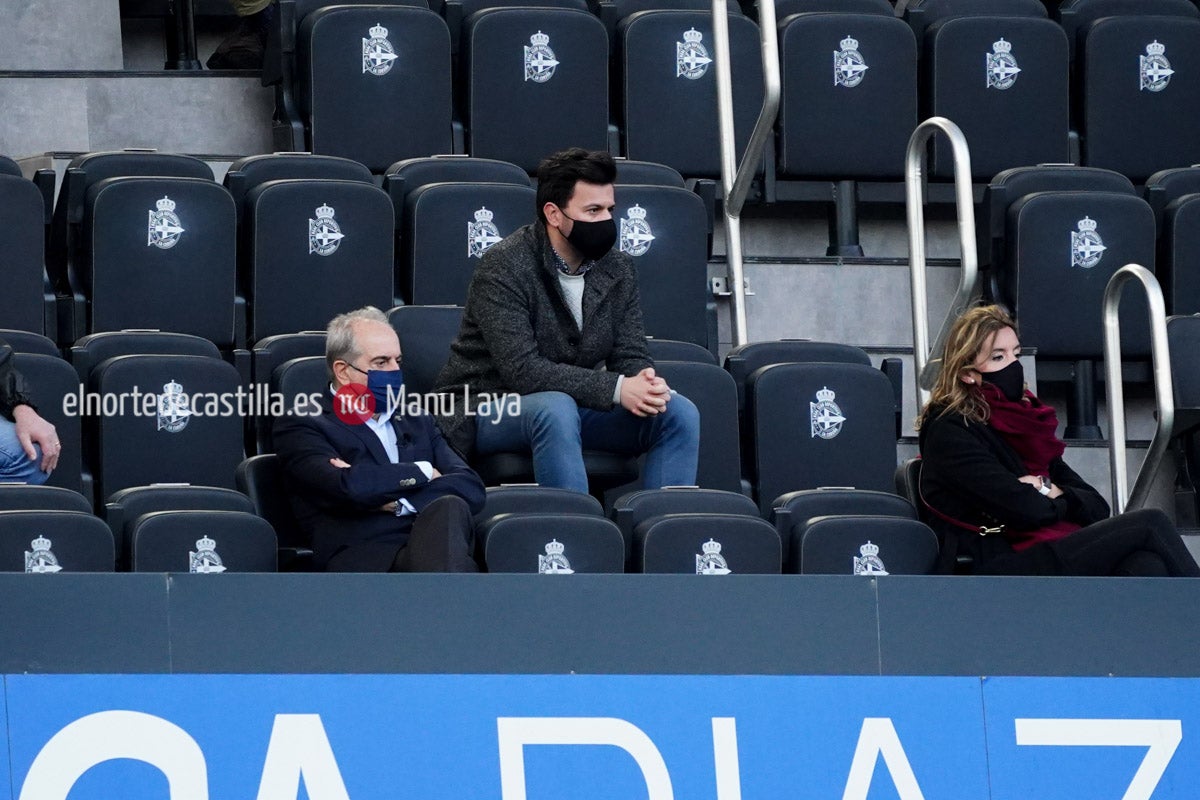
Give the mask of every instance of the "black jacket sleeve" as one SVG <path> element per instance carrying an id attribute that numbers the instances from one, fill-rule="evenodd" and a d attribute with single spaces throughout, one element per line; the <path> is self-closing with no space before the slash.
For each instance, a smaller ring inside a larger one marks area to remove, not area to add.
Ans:
<path id="1" fill-rule="evenodd" d="M 17 405 L 27 405 L 34 407 L 29 396 L 27 387 L 23 378 L 13 365 L 14 355 L 10 346 L 0 339 L 0 415 L 11 421 L 13 411 Z"/>

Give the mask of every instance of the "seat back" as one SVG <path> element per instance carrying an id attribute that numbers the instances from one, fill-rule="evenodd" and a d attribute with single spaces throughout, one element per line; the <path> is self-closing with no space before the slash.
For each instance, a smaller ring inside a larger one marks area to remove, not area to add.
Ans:
<path id="1" fill-rule="evenodd" d="M 80 287 L 88 303 L 88 332 L 148 328 L 194 334 L 209 339 L 220 346 L 231 347 L 235 341 L 236 214 L 230 193 L 210 180 L 174 178 L 112 178 L 92 185 L 87 191 L 83 223 L 84 246 L 80 255 Z"/>
<path id="2" fill-rule="evenodd" d="M 617 168 L 617 175 L 615 183 L 620 186 L 631 185 L 665 186 L 679 188 L 685 188 L 685 182 L 683 176 L 675 169 L 666 165 L 652 162 L 617 158 L 615 160 Z"/>
<path id="3" fill-rule="evenodd" d="M 730 374 L 714 364 L 687 362 L 655 361 L 656 372 L 671 388 L 692 401 L 699 411 L 700 423 L 699 457 L 696 483 L 699 487 L 735 492 L 741 492 L 740 445 L 737 409 L 736 387 Z"/>
<path id="4" fill-rule="evenodd" d="M 779 537 L 772 526 L 757 516 L 696 513 L 682 513 L 652 517 L 642 521 L 634 528 L 633 563 L 636 570 L 645 573 L 671 573 L 705 575 L 748 574 L 779 574 L 781 565 Z"/>
<path id="5" fill-rule="evenodd" d="M 243 458 L 243 419 L 235 402 L 221 403 L 221 398 L 233 398 L 241 382 L 235 368 L 220 360 L 195 356 L 129 355 L 110 359 L 94 368 L 89 384 L 91 392 L 130 400 L 125 413 L 89 419 L 89 433 L 96 445 L 95 467 L 98 498 L 105 498 L 120 489 L 160 482 L 176 482 L 233 488 L 235 467 Z"/>
<path id="6" fill-rule="evenodd" d="M 909 27 L 889 13 L 882 15 L 876 7 L 872 12 L 858 13 L 829 9 L 780 17 L 781 98 L 777 158 L 781 177 L 851 179 L 898 179 L 903 173 L 907 142 L 917 124 L 917 44 Z M 838 125 L 828 125 L 830 119 L 838 119 Z"/>
<path id="7" fill-rule="evenodd" d="M 296 40 L 297 104 L 308 121 L 308 137 L 312 152 L 357 160 L 376 174 L 404 158 L 452 152 L 450 35 L 443 20 L 427 8 L 393 5 L 358 6 L 339 4 L 309 12 L 299 24 Z M 361 51 L 362 59 L 345 55 Z"/>
<path id="8" fill-rule="evenodd" d="M 648 351 L 652 360 L 656 362 L 662 361 L 689 362 L 718 365 L 717 357 L 708 348 L 695 343 L 649 337 L 646 342 Z"/>
<path id="9" fill-rule="evenodd" d="M 13 366 L 26 380 L 30 397 L 42 417 L 54 425 L 62 447 L 57 464 L 47 481 L 48 485 L 83 493 L 90 498 L 90 488 L 83 478 L 83 456 L 82 411 L 78 406 L 80 383 L 75 373 L 63 359 L 46 355 L 17 352 L 13 357 Z"/>
<path id="10" fill-rule="evenodd" d="M 87 383 L 94 367 L 110 358 L 126 355 L 185 355 L 221 359 L 220 351 L 211 341 L 195 335 L 162 331 L 125 330 L 102 332 L 83 336 L 70 347 L 69 358 L 81 382 Z"/>
<path id="11" fill-rule="evenodd" d="M 272 376 L 276 367 L 296 358 L 319 357 L 323 359 L 325 350 L 325 334 L 322 330 L 272 336 L 256 341 L 252 354 L 253 380 L 256 385 L 266 385 L 269 391 L 274 391 Z M 256 452 L 267 453 L 271 451 L 271 434 L 272 418 L 260 413 L 254 420 L 254 431 Z M 290 406 L 294 398 L 290 396 L 284 396 L 284 402 Z"/>
<path id="12" fill-rule="evenodd" d="M 80 572 L 112 572 L 114 568 L 113 536 L 104 522 L 88 513 L 69 510 L 21 510 L 0 512 L 0 571 L 35 573 Z"/>
<path id="13" fill-rule="evenodd" d="M 896 438 L 893 389 L 888 379 L 880 372 L 861 364 L 772 364 L 752 374 L 747 391 L 746 418 L 757 445 L 755 456 L 755 486 L 760 509 L 766 515 L 774 499 L 789 491 L 826 486 L 841 486 L 886 491 L 891 487 L 896 460 Z"/>
<path id="14" fill-rule="evenodd" d="M 523 168 L 505 161 L 459 155 L 436 155 L 429 157 L 406 159 L 391 165 L 384 177 L 383 187 L 391 195 L 397 218 L 397 233 L 402 229 L 405 204 L 408 193 L 426 185 L 436 183 L 499 183 L 531 187 L 530 177 Z"/>
<path id="15" fill-rule="evenodd" d="M 0 483 L 0 510 L 8 511 L 19 510 L 72 511 L 88 514 L 92 511 L 90 503 L 80 492 L 59 487 L 44 485 L 12 484 Z"/>
<path id="16" fill-rule="evenodd" d="M 250 457 L 239 464 L 235 476 L 238 489 L 248 497 L 253 506 L 253 511 L 269 523 L 276 534 L 279 548 L 280 569 L 286 571 L 306 571 L 311 567 L 312 543 L 295 516 L 281 464 L 275 454 L 269 453 Z"/>
<path id="17" fill-rule="evenodd" d="M 598 500 L 590 495 L 559 488 L 530 485 L 512 485 L 508 486 L 487 487 L 484 507 L 475 518 L 477 528 L 491 518 L 506 514 L 523 515 L 557 513 L 603 516 L 603 508 Z"/>
<path id="18" fill-rule="evenodd" d="M 235 511 L 178 511 L 154 512 L 140 516 L 132 523 L 132 568 L 138 572 L 185 572 L 203 574 L 217 574 L 225 572 L 277 572 L 277 547 L 275 533 L 267 521 L 251 513 Z"/>
<path id="19" fill-rule="evenodd" d="M 716 71 L 711 65 L 715 54 L 711 11 L 654 10 L 635 13 L 618 23 L 616 65 L 620 98 L 618 112 L 624 154 L 630 158 L 669 165 L 687 177 L 720 177 L 720 154 L 715 83 Z M 739 159 L 744 152 L 762 104 L 763 88 L 759 34 L 756 24 L 742 15 L 729 15 L 728 24 L 733 91 L 736 149 Z"/>
<path id="20" fill-rule="evenodd" d="M 331 388 L 325 356 L 321 355 L 295 358 L 287 360 L 274 369 L 268 383 L 270 393 L 281 395 L 289 405 L 302 395 L 309 396 L 326 396 Z M 257 430 L 259 438 L 258 445 L 259 453 L 274 453 L 271 420 L 264 420 Z"/>
<path id="21" fill-rule="evenodd" d="M 918 516 L 923 522 L 925 518 L 924 504 L 920 497 L 920 476 L 922 464 L 920 457 L 905 459 L 897 468 L 895 473 L 896 493 L 907 500 L 917 510 Z"/>
<path id="22" fill-rule="evenodd" d="M 1144 195 L 1154 212 L 1161 230 L 1163 212 L 1167 205 L 1185 195 L 1200 193 L 1200 165 L 1162 170 L 1153 174 L 1147 179 L 1144 189 Z"/>
<path id="23" fill-rule="evenodd" d="M 241 280 L 249 311 L 249 339 L 253 341 L 276 334 L 324 328 L 331 318 L 347 310 L 368 305 L 389 307 L 393 297 L 393 208 L 388 194 L 373 185 L 359 181 L 305 179 L 269 181 L 250 190 L 245 198 L 241 261 Z M 306 233 L 301 220 L 308 221 Z"/>
<path id="24" fill-rule="evenodd" d="M 460 58 L 465 84 L 462 114 L 466 130 L 466 149 L 472 156 L 507 160 L 532 173 L 546 155 L 573 145 L 591 150 L 608 150 L 608 39 L 602 23 L 589 13 L 574 8 L 491 8 L 473 14 L 464 23 Z M 513 59 L 522 57 L 522 66 L 514 68 Z"/>
<path id="25" fill-rule="evenodd" d="M 1200 371 L 1196 365 L 1195 354 L 1200 346 L 1200 316 L 1174 316 L 1167 319 L 1168 344 L 1171 356 L 1171 374 L 1177 415 L 1188 414 L 1190 419 L 1181 421 L 1185 424 L 1200 422 Z"/>
<path id="26" fill-rule="evenodd" d="M 154 484 L 127 488 L 113 493 L 105 502 L 103 516 L 113 534 L 118 566 L 124 569 L 131 566 L 130 556 L 134 539 L 134 523 L 145 515 L 166 511 L 227 511 L 254 514 L 254 505 L 245 495 L 232 489 L 207 486 L 176 484 Z M 169 571 L 181 571 L 177 568 Z"/>
<path id="27" fill-rule="evenodd" d="M 420 186 L 406 195 L 401 234 L 401 247 L 398 261 L 397 290 L 406 303 L 420 305 L 460 305 L 465 303 L 470 279 L 479 260 L 489 248 L 520 227 L 535 219 L 536 194 L 531 187 L 497 183 L 436 183 Z"/>
<path id="28" fill-rule="evenodd" d="M 401 306 L 390 310 L 388 318 L 400 339 L 406 392 L 423 395 L 435 390 L 437 376 L 448 360 L 451 346 L 461 325 L 463 310 L 462 306 Z"/>
<path id="29" fill-rule="evenodd" d="M 671 514 L 694 513 L 759 516 L 758 508 L 752 500 L 741 493 L 709 488 L 679 487 L 637 490 L 621 496 L 613 505 L 612 516 L 627 541 L 632 541 L 634 528 L 647 519 Z"/>
<path id="30" fill-rule="evenodd" d="M 716 349 L 715 312 L 707 279 L 707 214 L 703 202 L 697 194 L 681 188 L 659 186 L 621 185 L 616 192 L 616 207 L 613 212 L 618 224 L 618 249 L 631 257 L 637 270 L 640 300 L 645 331 L 648 336 L 686 341 Z M 710 326 L 710 315 L 715 323 Z"/>
<path id="31" fill-rule="evenodd" d="M 1181 315 L 1200 313 L 1200 272 L 1197 268 L 1197 261 L 1200 256 L 1200 192 L 1183 196 L 1169 203 L 1164 209 L 1162 233 L 1159 242 L 1157 274 L 1162 285 L 1167 313 Z"/>
<path id="32" fill-rule="evenodd" d="M 1063 0 L 1055 11 L 1055 15 L 1066 33 L 1070 43 L 1072 60 L 1076 60 L 1076 50 L 1086 37 L 1088 27 L 1099 19 L 1107 17 L 1156 15 L 1185 18 L 1197 18 L 1200 13 L 1189 0 Z"/>
<path id="33" fill-rule="evenodd" d="M 5 328 L 0 328 L 0 341 L 7 345 L 16 353 L 27 353 L 57 357 L 61 357 L 61 352 L 53 340 L 41 334 L 35 332 Z"/>
<path id="34" fill-rule="evenodd" d="M 1009 305 L 1021 326 L 1022 343 L 1037 347 L 1039 358 L 1062 359 L 1101 358 L 1103 351 L 1102 297 L 1110 276 L 1127 263 L 1137 263 L 1153 270 L 1155 252 L 1153 212 L 1145 201 L 1133 195 L 1097 192 L 1046 192 L 1023 196 L 1008 207 L 1005 260 L 996 275 L 1002 301 Z M 1121 306 L 1122 354 L 1125 358 L 1145 358 L 1149 353 L 1148 317 L 1141 289 L 1126 286 Z"/>
<path id="35" fill-rule="evenodd" d="M 365 183 L 374 183 L 370 170 L 360 163 L 349 159 L 332 156 L 298 152 L 294 153 L 278 153 L 248 156 L 231 163 L 222 183 L 230 193 L 239 209 L 247 193 L 252 189 L 269 181 L 302 179 L 355 181 Z"/>
<path id="36" fill-rule="evenodd" d="M 856 515 L 820 517 L 808 522 L 801 541 L 800 570 L 802 574 L 848 574 L 868 576 L 894 574 L 933 574 L 936 570 L 940 550 L 936 534 L 925 524 L 916 520 Z"/>
<path id="37" fill-rule="evenodd" d="M 1015 16 L 1037 18 L 1047 18 L 1047 10 L 1040 0 L 912 0 L 903 6 L 902 17 L 913 30 L 918 42 L 923 41 L 928 27 L 947 18 L 969 16 Z"/>
<path id="38" fill-rule="evenodd" d="M 623 571 L 624 549 L 622 537 L 614 523 L 602 517 L 588 514 L 547 513 L 543 514 L 501 514 L 483 523 L 485 542 L 484 552 L 487 571 L 549 574 L 600 573 L 619 573 Z"/>
<path id="39" fill-rule="evenodd" d="M 801 573 L 801 542 L 810 520 L 823 517 L 850 515 L 856 516 L 889 517 L 912 520 L 919 519 L 913 504 L 904 497 L 889 492 L 831 487 L 790 492 L 775 499 L 772 504 L 771 518 L 781 539 L 784 556 L 784 571 L 788 573 Z"/>
<path id="40" fill-rule="evenodd" d="M 737 386 L 739 412 L 744 408 L 745 394 L 750 375 L 767 365 L 781 363 L 844 363 L 871 366 L 870 356 L 860 348 L 843 344 L 794 339 L 786 339 L 775 341 L 753 342 L 737 346 L 728 352 L 725 358 L 724 367 L 732 376 Z"/>
<path id="41" fill-rule="evenodd" d="M 5 220 L 5 252 L 3 270 L 4 290 L 0 295 L 0 327 L 42 333 L 47 331 L 43 303 L 46 279 L 44 241 L 45 234 L 43 197 L 35 184 L 19 176 L 0 174 L 0 212 Z"/>

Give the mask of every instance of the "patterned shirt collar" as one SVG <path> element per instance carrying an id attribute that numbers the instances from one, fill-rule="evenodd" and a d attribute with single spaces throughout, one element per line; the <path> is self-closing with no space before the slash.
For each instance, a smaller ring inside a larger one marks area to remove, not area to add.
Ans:
<path id="1" fill-rule="evenodd" d="M 585 260 L 577 270 L 572 269 L 552 246 L 550 247 L 553 257 L 554 265 L 559 272 L 566 275 L 579 277 L 584 275 L 598 262 L 594 260 Z"/>

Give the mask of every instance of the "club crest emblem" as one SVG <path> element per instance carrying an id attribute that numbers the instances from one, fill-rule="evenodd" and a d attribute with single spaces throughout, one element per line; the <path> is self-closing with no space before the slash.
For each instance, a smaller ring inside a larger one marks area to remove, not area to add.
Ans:
<path id="1" fill-rule="evenodd" d="M 334 220 L 335 210 L 326 204 L 319 207 L 315 210 L 316 219 L 309 219 L 309 254 L 315 253 L 321 256 L 327 256 L 332 254 L 337 250 L 344 235 L 340 230 L 338 223 Z"/>
<path id="2" fill-rule="evenodd" d="M 540 31 L 530 37 L 531 46 L 524 46 L 524 80 L 531 80 L 537 83 L 545 83 L 552 78 L 559 63 L 554 52 L 549 46 L 550 36 Z"/>
<path id="3" fill-rule="evenodd" d="M 210 574 L 224 573 L 225 568 L 220 557 L 216 552 L 216 541 L 206 536 L 196 542 L 197 551 L 189 551 L 189 573 Z"/>
<path id="4" fill-rule="evenodd" d="M 1094 267 L 1100 262 L 1103 252 L 1107 249 L 1097 231 L 1097 223 L 1086 216 L 1078 222 L 1078 232 L 1071 232 L 1071 265 L 1089 269 Z"/>
<path id="5" fill-rule="evenodd" d="M 711 538 L 708 542 L 702 544 L 702 554 L 695 555 L 696 575 L 723 575 L 732 574 L 725 559 L 721 554 L 722 545 Z"/>
<path id="6" fill-rule="evenodd" d="M 1174 71 L 1165 55 L 1165 45 L 1155 41 L 1145 47 L 1147 55 L 1140 57 L 1140 67 L 1139 71 L 1140 83 L 1140 90 L 1147 90 L 1153 92 L 1160 92 L 1166 88 Z"/>
<path id="7" fill-rule="evenodd" d="M 155 246 L 161 249 L 169 249 L 175 246 L 185 230 L 182 226 L 179 218 L 175 213 L 176 203 L 165 196 L 156 202 L 157 210 L 149 210 L 148 242 L 146 246 Z"/>
<path id="8" fill-rule="evenodd" d="M 846 420 L 835 401 L 835 392 L 823 387 L 816 395 L 817 403 L 810 402 L 810 422 L 811 438 L 820 438 L 828 440 L 834 438 L 841 432 L 843 424 Z"/>
<path id="9" fill-rule="evenodd" d="M 869 68 L 858 49 L 860 43 L 852 37 L 848 36 L 840 42 L 841 50 L 833 52 L 834 68 L 834 85 L 852 88 L 859 86 L 865 78 L 865 73 Z"/>
<path id="10" fill-rule="evenodd" d="M 42 535 L 31 541 L 32 552 L 24 551 L 25 573 L 56 573 L 62 570 L 57 559 L 51 550 L 52 542 Z"/>
<path id="11" fill-rule="evenodd" d="M 1018 75 L 1021 71 L 1015 58 L 1012 54 L 1012 44 L 1002 38 L 992 44 L 993 52 L 986 55 L 986 84 L 988 88 L 995 88 L 1001 90 L 1009 89 L 1014 85 Z"/>
<path id="12" fill-rule="evenodd" d="M 546 555 L 538 555 L 538 574 L 575 574 L 564 554 L 565 545 L 555 539 L 545 545 Z"/>
<path id="13" fill-rule="evenodd" d="M 879 546 L 869 541 L 860 547 L 860 555 L 852 558 L 854 575 L 888 575 L 883 562 L 879 557 Z"/>
<path id="14" fill-rule="evenodd" d="M 693 28 L 683 34 L 684 42 L 677 42 L 677 77 L 683 77 L 690 80 L 697 80 L 705 75 L 712 60 L 702 42 L 703 34 Z"/>
<path id="15" fill-rule="evenodd" d="M 378 24 L 369 29 L 369 38 L 362 39 L 362 73 L 382 76 L 391 71 L 398 56 L 395 51 L 394 47 L 387 38 L 389 30 Z"/>
<path id="16" fill-rule="evenodd" d="M 647 212 L 639 204 L 627 209 L 626 216 L 620 220 L 619 239 L 619 250 L 631 256 L 636 257 L 643 255 L 647 252 L 655 238 L 646 219 Z"/>
<path id="17" fill-rule="evenodd" d="M 474 213 L 475 222 L 468 222 L 468 257 L 480 258 L 491 247 L 502 240 L 497 227 L 493 224 L 494 212 L 482 207 Z"/>
<path id="18" fill-rule="evenodd" d="M 192 414 L 188 397 L 183 391 L 183 387 L 176 382 L 172 381 L 163 386 L 163 392 L 159 398 L 157 409 L 157 431 L 165 430 L 170 433 L 178 433 L 186 427 Z"/>

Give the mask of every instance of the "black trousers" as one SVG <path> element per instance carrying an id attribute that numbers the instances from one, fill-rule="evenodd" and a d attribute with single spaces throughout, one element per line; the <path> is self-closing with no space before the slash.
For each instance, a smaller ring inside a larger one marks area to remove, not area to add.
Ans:
<path id="1" fill-rule="evenodd" d="M 1056 541 L 1039 544 L 1022 551 L 998 554 L 977 565 L 976 574 L 996 574 L 1157 577 L 1200 577 L 1200 569 L 1169 519 L 1158 509 L 1142 509 L 1092 524 Z"/>
<path id="2" fill-rule="evenodd" d="M 467 503 L 461 497 L 446 495 L 432 502 L 417 515 L 407 542 L 397 553 L 389 571 L 394 572 L 479 572 L 478 566 L 472 557 L 473 541 L 473 519 Z"/>

